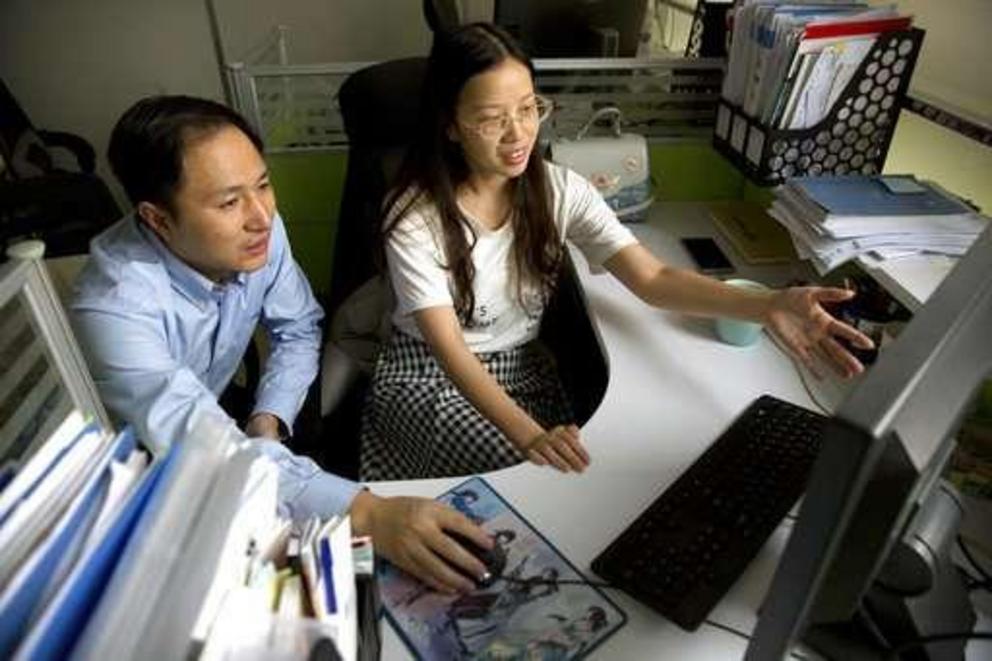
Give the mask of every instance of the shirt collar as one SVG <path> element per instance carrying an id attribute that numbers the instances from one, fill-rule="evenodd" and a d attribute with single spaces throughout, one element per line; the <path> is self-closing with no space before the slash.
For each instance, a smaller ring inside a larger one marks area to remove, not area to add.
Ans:
<path id="1" fill-rule="evenodd" d="M 159 238 L 154 232 L 138 219 L 135 214 L 135 221 L 139 230 L 148 242 L 152 244 L 159 254 L 170 278 L 170 285 L 195 303 L 208 303 L 216 301 L 224 292 L 227 286 L 231 285 L 244 286 L 248 275 L 243 272 L 238 272 L 230 279 L 223 283 L 217 283 L 204 275 L 177 257 Z"/>

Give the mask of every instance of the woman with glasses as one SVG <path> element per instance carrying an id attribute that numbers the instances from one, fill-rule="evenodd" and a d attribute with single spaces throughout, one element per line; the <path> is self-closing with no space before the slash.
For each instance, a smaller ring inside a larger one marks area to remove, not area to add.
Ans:
<path id="1" fill-rule="evenodd" d="M 665 266 L 639 244 L 590 183 L 576 173 L 543 160 L 535 148 L 539 128 L 552 106 L 534 91 L 532 63 L 506 33 L 493 25 L 479 23 L 437 36 L 429 58 L 418 130 L 384 206 L 383 251 L 395 300 L 392 337 L 378 359 L 362 425 L 361 478 L 367 480 L 409 479 L 485 472 L 528 460 L 564 471 L 581 471 L 590 463 L 553 364 L 534 341 L 569 240 L 592 265 L 602 265 L 648 304 L 699 314 L 739 317 L 764 322 L 807 362 L 815 345 L 845 373 L 855 374 L 862 367 L 832 336 L 837 335 L 869 347 L 869 339 L 830 317 L 818 303 L 849 298 L 847 290 L 796 288 L 767 294 L 746 292 L 694 273 Z"/>

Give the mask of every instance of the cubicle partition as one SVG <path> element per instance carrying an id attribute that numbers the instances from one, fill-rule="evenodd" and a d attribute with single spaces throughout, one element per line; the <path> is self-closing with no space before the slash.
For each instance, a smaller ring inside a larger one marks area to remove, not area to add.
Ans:
<path id="1" fill-rule="evenodd" d="M 708 139 L 712 134 L 725 62 L 716 58 L 682 59 L 651 59 L 618 58 L 614 59 L 535 59 L 537 89 L 555 101 L 556 111 L 544 127 L 542 139 L 574 136 L 595 109 L 615 104 L 624 114 L 624 129 L 645 135 L 650 141 L 689 139 Z M 373 63 L 367 62 L 282 65 L 233 63 L 226 68 L 234 106 L 260 130 L 271 153 L 340 150 L 348 146 L 337 98 L 338 90 L 348 75 Z"/>
<path id="2" fill-rule="evenodd" d="M 647 135 L 655 197 L 668 200 L 692 200 L 740 197 L 744 176 L 710 146 L 724 66 L 722 59 L 552 59 L 535 61 L 538 90 L 554 99 L 557 110 L 544 126 L 543 141 L 558 136 L 572 137 L 595 108 L 617 104 L 624 114 L 623 129 Z M 296 257 L 319 295 L 329 292 L 333 266 L 331 262 L 346 168 L 348 142 L 336 95 L 347 76 L 373 63 L 357 62 L 306 64 L 245 63 L 227 64 L 226 81 L 232 105 L 256 126 L 265 140 L 272 179 L 278 192 L 279 208 L 288 229 Z"/>

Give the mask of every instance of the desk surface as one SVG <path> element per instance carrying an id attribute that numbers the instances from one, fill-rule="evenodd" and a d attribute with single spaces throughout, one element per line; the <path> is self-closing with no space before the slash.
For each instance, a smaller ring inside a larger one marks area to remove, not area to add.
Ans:
<path id="1" fill-rule="evenodd" d="M 717 341 L 710 322 L 652 309 L 633 297 L 612 275 L 591 275 L 581 258 L 575 262 L 609 357 L 611 379 L 603 403 L 581 432 L 593 462 L 583 475 L 568 475 L 526 464 L 485 475 L 487 480 L 589 577 L 591 560 L 695 460 L 740 411 L 764 392 L 815 409 L 792 362 L 765 336 L 754 346 L 739 349 Z M 609 593 L 628 614 L 629 623 L 597 650 L 596 655 L 621 659 L 659 658 L 660 649 L 671 659 L 738 659 L 748 644 L 742 637 L 706 623 L 695 633 L 687 633 L 617 590 Z M 677 241 L 682 236 L 714 236 L 733 260 L 733 249 L 719 237 L 703 204 L 658 204 L 647 223 L 631 227 L 640 240 L 663 260 L 677 266 L 692 267 L 689 257 Z M 711 622 L 749 633 L 792 524 L 785 520 L 750 567 L 710 615 Z M 372 490 L 385 495 L 418 495 L 434 497 L 463 480 L 463 478 L 375 483 Z M 755 267 L 740 266 L 737 275 L 775 285 L 810 276 L 803 266 Z M 409 658 L 407 652 L 390 626 L 383 626 L 383 659 Z M 841 393 L 820 392 L 817 399 L 837 402 Z"/>

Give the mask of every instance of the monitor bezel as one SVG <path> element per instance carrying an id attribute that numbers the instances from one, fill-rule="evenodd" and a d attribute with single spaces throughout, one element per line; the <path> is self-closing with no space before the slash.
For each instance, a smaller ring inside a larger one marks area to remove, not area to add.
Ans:
<path id="1" fill-rule="evenodd" d="M 853 614 L 894 545 L 942 471 L 953 445 L 952 435 L 982 382 L 992 374 L 992 342 L 988 338 L 992 323 L 992 227 L 985 230 L 900 335 L 847 397 L 826 425 L 823 448 L 815 463 L 799 515 L 765 599 L 745 658 L 752 659 L 781 659 L 810 625 L 838 621 Z"/>

